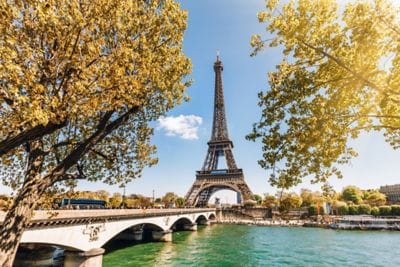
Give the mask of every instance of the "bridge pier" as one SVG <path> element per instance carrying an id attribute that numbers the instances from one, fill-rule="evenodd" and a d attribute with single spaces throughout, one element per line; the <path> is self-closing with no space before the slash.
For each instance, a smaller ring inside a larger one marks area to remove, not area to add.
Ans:
<path id="1" fill-rule="evenodd" d="M 172 232 L 171 230 L 167 230 L 165 231 L 152 231 L 152 236 L 153 240 L 157 241 L 166 242 L 172 242 Z"/>
<path id="2" fill-rule="evenodd" d="M 118 235 L 117 239 L 127 241 L 142 241 L 143 237 L 143 230 L 139 229 L 140 230 L 127 229 Z"/>
<path id="3" fill-rule="evenodd" d="M 210 220 L 202 220 L 198 222 L 198 225 L 202 225 L 209 226 L 211 224 Z"/>
<path id="4" fill-rule="evenodd" d="M 211 224 L 211 220 L 204 218 L 198 218 L 196 222 L 197 222 L 198 225 L 203 225 L 207 226 Z"/>
<path id="5" fill-rule="evenodd" d="M 15 259 L 14 266 L 18 267 L 21 266 L 49 266 L 53 265 L 53 259 L 55 248 L 51 246 L 45 246 L 35 245 L 23 245 L 19 247 Z"/>
<path id="6" fill-rule="evenodd" d="M 197 231 L 197 224 L 195 223 L 193 224 L 184 224 L 183 226 L 183 230 L 188 231 Z"/>
<path id="7" fill-rule="evenodd" d="M 102 265 L 102 258 L 105 250 L 102 248 L 97 248 L 82 252 L 78 251 L 65 251 L 64 267 L 101 267 Z"/>
<path id="8" fill-rule="evenodd" d="M 133 232 L 133 240 L 136 241 L 142 241 L 143 239 L 143 230 L 136 230 L 134 231 Z"/>

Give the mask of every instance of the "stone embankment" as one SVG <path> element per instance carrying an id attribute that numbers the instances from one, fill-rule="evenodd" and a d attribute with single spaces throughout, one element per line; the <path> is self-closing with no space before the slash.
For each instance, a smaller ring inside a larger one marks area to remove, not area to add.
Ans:
<path id="1" fill-rule="evenodd" d="M 300 227 L 305 226 L 303 225 L 309 221 L 299 220 L 218 220 L 213 223 L 220 224 L 231 224 L 246 225 L 267 226 L 292 227 Z"/>
<path id="2" fill-rule="evenodd" d="M 323 228 L 327 229 L 350 230 L 379 230 L 396 231 L 400 231 L 400 219 L 364 218 L 360 219 L 355 216 L 352 218 L 348 216 L 343 219 L 337 219 L 337 221 L 331 222 L 319 222 L 308 220 L 292 220 L 270 219 L 259 220 L 241 219 L 219 219 L 212 223 L 221 224 L 253 225 L 262 226 L 269 226 L 292 227 L 302 227 Z"/>

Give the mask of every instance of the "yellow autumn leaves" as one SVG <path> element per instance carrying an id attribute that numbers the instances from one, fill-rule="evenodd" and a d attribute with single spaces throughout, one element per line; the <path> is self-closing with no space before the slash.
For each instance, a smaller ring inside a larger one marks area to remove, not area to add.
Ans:
<path id="1" fill-rule="evenodd" d="M 180 79 L 191 71 L 190 61 L 182 53 L 183 32 L 186 28 L 187 15 L 173 0 L 161 1 L 133 1 L 129 0 L 117 1 L 98 0 L 92 1 L 63 1 L 59 0 L 41 1 L 12 1 L 0 0 L 0 96 L 1 114 L 0 137 L 8 136 L 41 124 L 45 125 L 49 122 L 57 123 L 82 114 L 89 117 L 98 115 L 99 112 L 146 104 L 149 98 L 157 95 L 171 106 L 182 100 L 185 85 Z"/>
<path id="2" fill-rule="evenodd" d="M 259 21 L 264 24 L 269 36 L 255 34 L 250 41 L 255 54 L 266 47 L 279 47 L 283 53 L 282 60 L 275 71 L 269 73 L 270 89 L 260 94 L 260 105 L 263 109 L 261 122 L 255 124 L 253 133 L 247 137 L 252 140 L 261 138 L 263 143 L 263 158 L 260 162 L 262 167 L 275 170 L 271 178 L 272 184 L 287 188 L 300 182 L 307 177 L 323 182 L 333 175 L 342 176 L 336 165 L 348 162 L 356 153 L 348 144 L 349 139 L 357 137 L 362 131 L 377 130 L 382 131 L 387 141 L 395 148 L 400 147 L 400 75 L 398 65 L 400 54 L 400 21 L 399 8 L 389 0 L 349 1 L 345 6 L 334 0 L 303 0 L 277 1 L 266 1 L 266 9 L 258 14 Z"/>

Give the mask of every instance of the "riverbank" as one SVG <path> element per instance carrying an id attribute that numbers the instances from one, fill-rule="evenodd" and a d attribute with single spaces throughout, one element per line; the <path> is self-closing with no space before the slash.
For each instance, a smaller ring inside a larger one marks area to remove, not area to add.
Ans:
<path id="1" fill-rule="evenodd" d="M 288 227 L 303 227 L 305 223 L 307 223 L 310 221 L 302 220 L 218 220 L 213 222 L 215 224 L 225 224 L 244 225 L 248 225 L 265 226 L 269 226 Z"/>
<path id="2" fill-rule="evenodd" d="M 400 218 L 377 218 L 370 216 L 345 216 L 335 221 L 329 226 L 334 229 L 349 230 L 381 230 L 400 231 Z"/>
<path id="3" fill-rule="evenodd" d="M 352 217 L 347 216 L 344 218 L 337 219 L 330 223 L 326 222 L 318 222 L 310 220 L 276 220 L 272 219 L 264 220 L 252 220 L 240 219 L 218 220 L 212 223 L 219 224 L 244 225 L 266 226 L 289 227 L 298 227 L 321 228 L 328 229 L 351 230 L 369 230 L 367 231 L 377 230 L 400 231 L 400 219 L 388 219 L 365 217 L 356 216 Z"/>

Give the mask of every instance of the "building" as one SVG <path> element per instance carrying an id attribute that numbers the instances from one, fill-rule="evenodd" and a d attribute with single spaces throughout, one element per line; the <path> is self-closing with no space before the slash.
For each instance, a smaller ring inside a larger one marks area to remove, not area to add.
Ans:
<path id="1" fill-rule="evenodd" d="M 400 184 L 397 184 L 393 185 L 389 185 L 381 186 L 379 190 L 382 193 L 386 195 L 387 199 L 388 202 L 392 204 L 393 203 L 400 203 Z"/>

